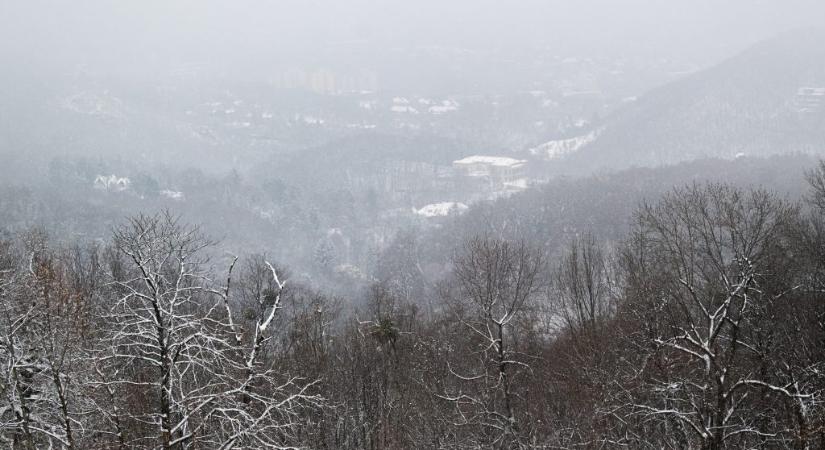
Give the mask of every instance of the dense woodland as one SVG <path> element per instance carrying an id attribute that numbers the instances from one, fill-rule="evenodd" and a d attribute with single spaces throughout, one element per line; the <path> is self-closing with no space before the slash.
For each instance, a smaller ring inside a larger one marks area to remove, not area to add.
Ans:
<path id="1" fill-rule="evenodd" d="M 360 299 L 364 285 L 374 281 L 395 283 L 410 292 L 409 301 L 443 278 L 458 243 L 475 235 L 490 234 L 510 240 L 524 240 L 555 259 L 568 240 L 587 231 L 612 245 L 626 234 L 634 208 L 643 200 L 653 201 L 676 185 L 723 181 L 736 186 L 765 185 L 782 196 L 799 197 L 805 189 L 804 172 L 817 162 L 811 155 L 795 154 L 763 158 L 744 157 L 733 160 L 705 159 L 657 168 L 639 168 L 578 178 L 557 178 L 510 197 L 475 203 L 462 215 L 422 219 L 409 211 L 422 202 L 406 203 L 406 210 L 391 202 L 387 191 L 364 189 L 343 183 L 332 186 L 337 178 L 329 175 L 330 186 L 322 188 L 290 178 L 293 171 L 311 179 L 309 172 L 279 170 L 274 166 L 262 166 L 258 177 L 232 172 L 221 175 L 164 167 L 142 167 L 137 161 L 60 157 L 29 176 L 29 184 L 0 183 L 0 233 L 18 234 L 34 227 L 47 231 L 53 244 L 66 245 L 88 241 L 105 242 L 125 217 L 173 210 L 182 222 L 199 225 L 203 233 L 218 241 L 219 250 L 239 254 L 262 253 L 290 269 L 292 279 L 341 296 Z M 92 182 L 97 174 L 129 175 L 132 187 L 122 192 L 95 189 Z M 159 194 L 161 189 L 181 190 L 184 200 L 169 199 Z M 375 170 L 376 174 L 392 177 L 391 172 Z M 341 266 L 357 270 L 340 271 Z"/>
<path id="2" fill-rule="evenodd" d="M 461 0 L 293 2 L 197 0 L 121 2 L 5 1 L 0 9 L 0 362 L 0 447 L 12 450 L 447 449 L 463 450 L 636 449 L 825 449 L 825 158 L 825 2 L 818 0 L 521 1 Z"/>
<path id="3" fill-rule="evenodd" d="M 326 448 L 330 449 L 465 448 L 525 449 L 530 448 L 819 448 L 825 445 L 824 365 L 825 361 L 825 164 L 808 173 L 809 192 L 797 202 L 762 189 L 715 183 L 693 183 L 637 205 L 620 240 L 608 240 L 585 229 L 566 240 L 563 252 L 552 252 L 523 240 L 484 232 L 467 238 L 452 255 L 443 282 L 413 295 L 390 282 L 375 282 L 360 304 L 292 281 L 288 270 L 261 254 L 227 255 L 197 228 L 168 213 L 133 216 L 114 228 L 105 243 L 65 245 L 36 230 L 7 234 L 0 247 L 0 350 L 2 357 L 0 420 L 3 444 L 13 449 L 204 448 Z"/>

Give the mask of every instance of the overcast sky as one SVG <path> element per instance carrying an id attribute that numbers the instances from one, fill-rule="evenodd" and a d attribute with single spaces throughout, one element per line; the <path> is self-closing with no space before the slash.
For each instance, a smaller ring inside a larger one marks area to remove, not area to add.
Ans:
<path id="1" fill-rule="evenodd" d="M 750 44 L 788 29 L 822 24 L 825 20 L 825 2 L 818 0 L 566 0 L 270 0 L 136 0 L 132 1 L 74 0 L 0 0 L 0 51 L 5 60 L 46 62 L 64 67 L 85 64 L 98 68 L 163 66 L 182 61 L 213 63 L 235 60 L 269 62 L 279 60 L 328 57 L 331 48 L 356 42 L 375 51 L 376 56 L 388 48 L 438 45 L 474 49 L 548 48 L 563 54 L 607 53 L 666 57 L 681 54 L 708 63 L 734 53 Z"/>

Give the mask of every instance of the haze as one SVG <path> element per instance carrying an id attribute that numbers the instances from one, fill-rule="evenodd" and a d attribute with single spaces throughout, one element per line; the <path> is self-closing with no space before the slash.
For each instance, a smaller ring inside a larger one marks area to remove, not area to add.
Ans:
<path id="1" fill-rule="evenodd" d="M 317 449 L 366 450 L 701 449 L 825 449 L 825 1 L 819 0 L 130 0 L 0 0 L 0 447 L 12 449 L 104 450 Z"/>
<path id="2" fill-rule="evenodd" d="M 81 66 L 97 72 L 153 78 L 181 63 L 205 63 L 214 73 L 241 78 L 264 78 L 270 68 L 297 64 L 386 66 L 393 50 L 432 46 L 456 47 L 477 51 L 502 50 L 524 58 L 524 52 L 540 50 L 565 55 L 613 55 L 684 59 L 704 66 L 735 53 L 750 44 L 789 29 L 821 24 L 825 7 L 816 0 L 767 1 L 727 1 L 587 0 L 583 1 L 527 0 L 508 2 L 488 0 L 422 1 L 417 2 L 352 0 L 334 1 L 157 1 L 125 2 L 103 1 L 4 1 L 0 16 L 0 51 L 5 65 L 42 64 L 50 70 L 69 71 Z M 398 70 L 415 70 L 416 62 L 405 58 Z M 490 66 L 490 70 L 506 72 L 506 68 Z M 435 66 L 418 70 L 443 70 Z"/>

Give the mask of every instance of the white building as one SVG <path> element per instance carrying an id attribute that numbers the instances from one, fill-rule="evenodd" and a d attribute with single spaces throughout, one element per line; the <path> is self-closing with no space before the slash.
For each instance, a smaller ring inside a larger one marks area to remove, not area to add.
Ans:
<path id="1" fill-rule="evenodd" d="M 798 112 L 811 114 L 820 111 L 825 105 L 825 87 L 800 87 L 797 92 L 795 101 Z"/>
<path id="2" fill-rule="evenodd" d="M 489 179 L 491 183 L 501 185 L 515 182 L 524 178 L 524 171 L 527 161 L 508 157 L 492 156 L 482 156 L 476 155 L 454 161 L 453 166 L 458 172 L 470 177 L 485 178 Z"/>
<path id="3" fill-rule="evenodd" d="M 94 188 L 109 191 L 123 191 L 129 188 L 131 184 L 129 177 L 118 177 L 114 174 L 109 176 L 102 175 L 98 175 L 95 179 L 93 184 Z"/>

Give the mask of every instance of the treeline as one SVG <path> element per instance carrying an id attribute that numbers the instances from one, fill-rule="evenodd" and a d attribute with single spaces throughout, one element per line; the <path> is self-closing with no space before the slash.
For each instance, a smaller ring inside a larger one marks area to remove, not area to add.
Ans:
<path id="1" fill-rule="evenodd" d="M 0 246 L 0 422 L 3 444 L 13 449 L 70 448 L 258 449 L 264 448 L 379 449 L 426 448 L 502 449 L 555 448 L 819 448 L 825 445 L 825 353 L 825 163 L 809 174 L 810 193 L 798 204 L 766 191 L 721 184 L 694 184 L 639 206 L 621 243 L 606 245 L 593 233 L 573 237 L 560 258 L 522 241 L 481 234 L 459 245 L 444 281 L 419 298 L 400 291 L 394 283 L 375 283 L 360 306 L 290 282 L 288 272 L 259 255 L 226 257 L 201 232 L 168 214 L 133 217 L 114 230 L 109 244 L 68 247 L 51 244 L 42 233 L 30 232 L 4 240 Z"/>
<path id="2" fill-rule="evenodd" d="M 424 219 L 407 211 L 394 211 L 380 196 L 365 196 L 340 185 L 335 190 L 320 190 L 286 181 L 282 170 L 255 177 L 235 174 L 211 175 L 194 170 L 180 171 L 156 166 L 140 167 L 131 161 L 112 161 L 65 158 L 54 160 L 29 177 L 30 184 L 11 185 L 0 182 L 0 229 L 16 233 L 35 227 L 45 227 L 52 241 L 109 240 L 111 228 L 129 216 L 172 208 L 182 221 L 197 224 L 205 234 L 220 239 L 222 246 L 237 254 L 266 253 L 291 269 L 293 284 L 298 276 L 313 286 L 350 298 L 358 297 L 361 289 L 372 280 L 420 276 L 416 262 L 424 269 L 424 279 L 409 288 L 414 292 L 441 278 L 457 243 L 470 236 L 488 233 L 511 240 L 523 240 L 553 258 L 571 237 L 587 231 L 604 240 L 619 241 L 628 229 L 630 215 L 642 199 L 656 199 L 675 185 L 723 180 L 736 186 L 765 185 L 784 195 L 799 196 L 805 188 L 802 174 L 817 161 L 808 155 L 788 155 L 764 159 L 744 157 L 734 161 L 703 160 L 655 169 L 635 169 L 580 179 L 556 179 L 507 198 L 475 204 L 461 216 Z M 96 174 L 128 176 L 132 182 L 128 191 L 110 192 L 92 187 Z M 183 199 L 169 199 L 159 193 L 165 189 L 182 192 Z M 408 255 L 398 253 L 399 247 L 413 247 L 417 261 L 408 261 Z M 390 266 L 396 277 L 386 274 Z M 410 297 L 430 296 L 423 292 Z M 411 203 L 419 209 L 424 203 Z M 439 200 L 457 200 L 448 196 Z"/>

